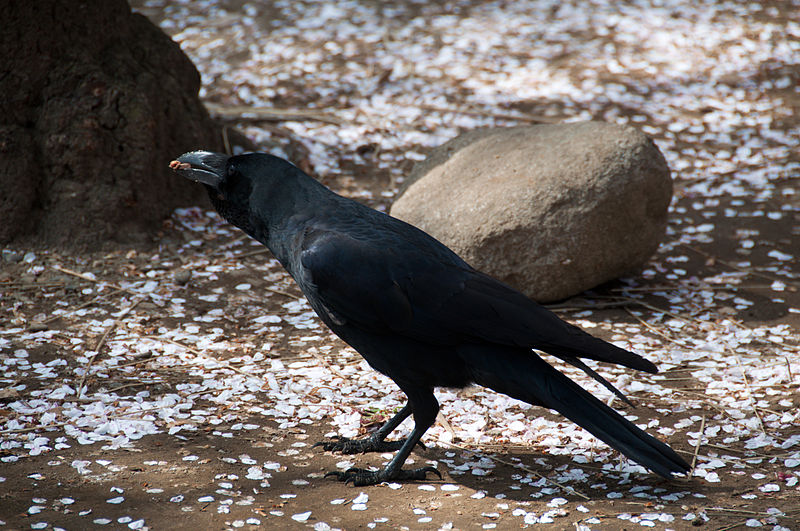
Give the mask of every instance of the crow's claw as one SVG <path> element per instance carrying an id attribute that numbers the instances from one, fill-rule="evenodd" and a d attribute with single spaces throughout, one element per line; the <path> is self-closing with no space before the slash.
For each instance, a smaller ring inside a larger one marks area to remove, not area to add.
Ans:
<path id="1" fill-rule="evenodd" d="M 321 447 L 326 451 L 327 451 L 337 444 L 339 444 L 343 438 L 337 435 L 331 437 L 332 441 L 319 441 L 313 444 L 312 448 Z"/>
<path id="2" fill-rule="evenodd" d="M 376 483 L 366 482 L 366 479 L 375 476 L 379 472 L 360 468 L 351 468 L 345 471 L 335 471 L 327 472 L 324 477 L 336 477 L 340 482 L 348 483 L 353 482 L 355 486 L 375 484 Z M 360 482 L 359 479 L 365 479 L 364 483 Z"/>
<path id="3" fill-rule="evenodd" d="M 332 441 L 321 441 L 314 444 L 312 448 L 320 446 L 326 451 L 338 451 L 344 454 L 351 454 L 373 452 L 383 452 L 396 451 L 400 449 L 405 441 L 404 440 L 394 441 L 385 441 L 373 436 L 362 439 L 351 439 L 336 436 Z"/>
<path id="4" fill-rule="evenodd" d="M 334 476 L 340 481 L 347 484 L 352 482 L 354 486 L 364 486 L 375 485 L 387 481 L 421 480 L 425 480 L 428 472 L 435 473 L 442 480 L 442 476 L 436 468 L 429 466 L 413 469 L 401 469 L 392 474 L 387 473 L 385 469 L 374 471 L 358 468 L 351 468 L 343 472 L 335 471 L 326 473 L 324 477 Z"/>

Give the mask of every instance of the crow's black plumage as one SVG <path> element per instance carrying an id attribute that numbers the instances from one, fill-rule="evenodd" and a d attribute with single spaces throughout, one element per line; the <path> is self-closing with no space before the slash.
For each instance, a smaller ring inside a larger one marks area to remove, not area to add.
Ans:
<path id="1" fill-rule="evenodd" d="M 665 444 L 647 434 L 544 361 L 533 349 L 556 356 L 582 369 L 620 395 L 607 381 L 581 362 L 581 358 L 613 363 L 648 372 L 658 372 L 655 366 L 644 358 L 594 337 L 569 324 L 510 287 L 474 269 L 444 245 L 414 226 L 337 195 L 283 159 L 262 153 L 232 156 L 200 151 L 183 154 L 170 165 L 183 176 L 206 185 L 213 205 L 223 217 L 268 247 L 296 281 L 319 317 L 338 335 L 360 353 L 372 367 L 390 377 L 409 398 L 405 407 L 375 433 L 363 440 L 340 439 L 322 444 L 325 449 L 348 452 L 398 450 L 384 470 L 354 469 L 331 474 L 363 486 L 389 480 L 422 479 L 435 468 L 402 469 L 402 465 L 425 431 L 434 423 L 439 407 L 432 390 L 436 387 L 460 388 L 476 383 L 536 405 L 556 410 L 627 456 L 664 477 L 689 471 L 687 463 Z M 404 441 L 385 441 L 386 436 L 410 415 L 414 416 L 415 428 Z"/>

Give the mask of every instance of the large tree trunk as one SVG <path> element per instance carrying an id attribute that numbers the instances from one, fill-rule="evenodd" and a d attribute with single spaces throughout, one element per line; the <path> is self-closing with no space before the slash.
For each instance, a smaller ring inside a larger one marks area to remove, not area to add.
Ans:
<path id="1" fill-rule="evenodd" d="M 221 149 L 219 131 L 198 99 L 200 76 L 180 47 L 142 15 L 132 13 L 125 0 L 38 0 L 34 2 L 14 0 L 0 2 L 0 134 L 0 242 L 20 241 L 64 247 L 98 247 L 110 242 L 140 242 L 148 240 L 175 207 L 206 202 L 199 188 L 172 175 L 167 163 L 176 155 L 195 148 Z"/>

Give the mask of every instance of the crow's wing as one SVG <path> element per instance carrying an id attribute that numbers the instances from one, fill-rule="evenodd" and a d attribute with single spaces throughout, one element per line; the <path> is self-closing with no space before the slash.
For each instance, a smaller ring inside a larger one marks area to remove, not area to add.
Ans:
<path id="1" fill-rule="evenodd" d="M 618 364 L 649 372 L 658 372 L 653 364 L 641 357 L 597 338 L 566 322 L 513 288 L 471 268 L 447 248 L 432 238 L 385 238 L 379 241 L 334 231 L 318 231 L 306 235 L 300 257 L 302 271 L 297 280 L 309 297 L 317 300 L 333 321 L 375 332 L 400 334 L 429 344 L 444 345 L 475 341 L 538 349 L 571 362 L 579 357 Z"/>

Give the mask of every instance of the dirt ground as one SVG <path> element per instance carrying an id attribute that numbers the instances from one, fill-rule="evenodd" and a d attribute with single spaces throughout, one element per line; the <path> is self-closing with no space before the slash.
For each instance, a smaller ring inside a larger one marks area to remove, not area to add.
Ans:
<path id="1" fill-rule="evenodd" d="M 617 456 L 605 457 L 613 468 L 604 470 L 599 463 L 576 464 L 569 455 L 548 455 L 547 449 L 499 441 L 495 444 L 436 444 L 414 453 L 413 460 L 436 463 L 445 478 L 401 485 L 355 488 L 322 476 L 341 462 L 380 466 L 387 456 L 340 456 L 310 447 L 333 431 L 326 419 L 309 424 L 248 414 L 248 406 L 276 403 L 266 385 L 245 400 L 219 403 L 212 395 L 223 391 L 206 382 L 191 407 L 216 413 L 214 418 L 190 417 L 191 430 L 147 435 L 119 449 L 103 442 L 81 445 L 59 425 L 2 433 L 7 440 L 32 441 L 32 435 L 46 437 L 48 447 L 36 456 L 27 448 L 3 446 L 1 518 L 9 528 L 44 528 L 83 529 L 98 526 L 160 529 L 293 528 L 354 528 L 465 529 L 495 525 L 499 529 L 525 527 L 525 514 L 534 513 L 545 528 L 632 529 L 649 522 L 659 528 L 732 529 L 754 519 L 771 528 L 770 519 L 787 528 L 795 529 L 799 510 L 794 447 L 748 450 L 747 439 L 731 444 L 705 443 L 698 448 L 699 457 L 732 459 L 717 483 L 698 478 L 670 483 L 650 474 L 614 472 Z M 106 327 L 75 334 L 80 325 L 72 317 L 48 321 L 46 331 L 6 333 L 6 360 L 25 348 L 33 371 L 3 375 L 28 386 L 18 393 L 7 382 L 2 399 L 36 407 L 33 389 L 57 388 L 42 368 L 64 359 L 64 375 L 54 377 L 75 388 L 80 363 L 65 344 L 77 335 L 91 344 L 101 341 L 107 331 L 126 326 L 135 333 L 118 334 L 122 348 L 137 337 L 152 337 L 209 313 L 208 303 L 197 297 L 220 290 L 230 316 L 215 324 L 230 349 L 209 354 L 215 359 L 232 361 L 218 370 L 230 378 L 243 354 L 257 350 L 255 342 L 266 340 L 243 329 L 247 316 L 280 314 L 294 289 L 274 265 L 270 270 L 278 288 L 261 281 L 273 295 L 244 302 L 231 296 L 245 280 L 257 286 L 265 256 L 237 236 L 205 234 L 191 261 L 226 254 L 208 264 L 242 262 L 243 266 L 219 272 L 215 280 L 194 278 L 182 287 L 169 278 L 175 272 L 157 269 L 179 247 L 164 245 L 156 255 L 129 250 L 74 258 L 45 252 L 35 260 L 47 268 L 35 278 L 26 278 L 27 265 L 4 266 L 2 281 L 8 286 L 3 309 L 31 324 L 60 306 L 71 309 L 86 305 L 87 315 L 105 317 Z M 86 378 L 85 404 L 101 400 L 111 408 L 95 414 L 106 420 L 126 416 L 126 402 L 144 389 L 149 396 L 181 393 L 180 385 L 214 377 L 191 356 L 180 366 L 159 366 L 157 351 L 125 355 L 126 362 L 105 366 L 101 348 L 95 375 Z M 665 399 L 646 393 L 631 393 L 639 407 L 618 409 L 637 415 L 639 424 L 658 418 L 671 423 L 701 415 L 709 426 L 713 420 L 731 421 L 705 392 L 707 386 L 676 368 Z M 174 317 L 156 304 L 141 301 L 130 313 L 131 325 L 112 317 L 132 304 L 123 294 L 97 294 L 96 283 L 62 271 L 94 271 L 98 279 L 118 287 L 156 270 L 171 289 L 171 298 L 186 298 L 186 317 Z M 798 440 L 796 372 L 766 389 L 752 383 L 766 432 L 783 442 Z M 349 365 L 367 372 L 353 351 L 340 351 L 332 366 L 294 340 L 308 336 L 285 321 L 267 334 L 274 343 L 267 359 L 305 360 L 324 371 L 338 371 Z M 741 325 L 751 327 L 789 323 L 796 329 L 798 315 L 786 313 L 784 308 L 800 306 L 800 296 L 789 290 L 785 305 L 759 304 L 733 315 Z M 591 320 L 635 325 L 638 320 L 623 307 L 593 310 Z M 340 407 L 358 412 L 365 430 L 374 419 L 368 403 L 360 397 Z M 696 449 L 686 443 L 686 427 L 665 439 L 691 461 Z M 319 328 L 315 348 L 343 349 L 340 341 Z M 724 268 L 702 259 L 683 265 L 708 276 Z M 748 348 L 766 364 L 781 359 L 767 344 Z M 720 260 L 730 259 L 722 245 L 707 245 L 697 249 Z M 165 228 L 165 241 L 195 238 L 195 232 Z M 306 383 L 298 389 L 299 401 L 319 402 L 313 387 Z M 589 301 L 616 297 L 617 284 L 599 289 Z M 786 425 L 773 425 L 767 417 L 773 410 L 792 417 Z M 662 297 L 649 296 L 641 302 L 657 308 L 669 304 Z M 558 423 L 557 416 L 537 409 L 524 413 L 532 419 L 544 415 Z M 763 290 L 736 290 L 737 297 L 757 297 Z M 661 286 L 667 281 L 657 276 L 640 287 Z M 582 471 L 573 479 L 559 480 L 566 470 Z M 585 306 L 586 299 L 566 301 L 564 306 Z M 796 335 L 791 334 L 791 353 L 796 364 Z M 586 309 L 562 311 L 566 319 Z M 543 477 L 576 489 L 571 493 Z M 459 468 L 484 472 L 457 475 Z M 17 309 L 9 308 L 14 301 L 25 302 Z M 47 334 L 47 342 L 30 338 Z M 365 505 L 355 503 L 366 495 Z"/>
<path id="2" fill-rule="evenodd" d="M 660 375 L 641 375 L 617 368 L 599 367 L 637 405 L 611 404 L 677 450 L 695 467 L 692 478 L 667 482 L 637 467 L 558 416 L 479 389 L 438 393 L 443 413 L 411 458 L 437 467 L 444 479 L 358 488 L 324 477 L 325 471 L 387 462 L 389 454 L 345 456 L 311 447 L 328 436 L 364 434 L 402 404 L 402 394 L 322 326 L 272 256 L 203 207 L 175 212 L 148 246 L 75 253 L 44 249 L 5 249 L 0 268 L 0 529 L 512 529 L 538 526 L 545 529 L 800 529 L 800 277 L 800 208 L 798 138 L 797 4 L 787 3 L 704 5 L 677 2 L 657 8 L 594 6 L 622 36 L 656 27 L 654 40 L 689 38 L 659 60 L 645 42 L 621 37 L 610 52 L 607 34 L 586 32 L 581 3 L 559 10 L 526 3 L 521 7 L 475 3 L 381 6 L 372 3 L 306 4 L 154 1 L 135 4 L 181 43 L 203 73 L 207 100 L 214 104 L 309 108 L 340 122 L 232 120 L 265 148 L 291 157 L 332 188 L 378 208 L 386 208 L 408 168 L 433 145 L 465 128 L 516 123 L 507 116 L 553 115 L 635 123 L 655 138 L 674 171 L 676 190 L 667 237 L 650 263 L 629 276 L 552 307 L 564 318 L 640 353 L 661 367 Z M 586 100 L 566 91 L 545 100 L 527 92 L 536 76 L 521 84 L 523 95 L 506 101 L 475 83 L 492 78 L 490 62 L 512 55 L 492 40 L 499 21 L 509 25 L 507 47 L 527 19 L 573 27 L 570 42 L 547 52 L 552 71 L 537 82 L 555 93 L 563 78 L 588 91 L 604 89 Z M 406 45 L 405 61 L 459 41 L 447 28 L 473 29 L 505 54 L 481 51 L 480 38 L 435 67 L 446 73 L 428 78 L 382 62 Z M 644 62 L 686 73 L 645 86 L 643 66 L 631 66 L 626 45 Z M 340 46 L 352 39 L 357 49 L 331 58 L 314 54 L 331 33 Z M 695 72 L 680 70 L 693 38 L 703 42 Z M 462 50 L 476 70 L 461 79 L 445 68 L 459 66 Z M 425 95 L 412 115 L 399 112 L 414 91 Z M 716 48 L 705 22 L 731 37 Z M 384 40 L 370 38 L 372 25 L 394 28 Z M 432 28 L 443 31 L 432 45 L 416 33 Z M 590 390 L 608 399 L 595 384 L 564 368 Z M 282 69 L 296 77 L 267 84 Z M 584 68 L 602 71 L 579 84 Z M 384 47 L 370 63 L 370 46 Z M 728 79 L 710 74 L 729 67 Z"/>

